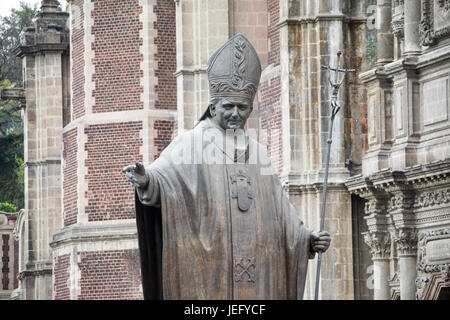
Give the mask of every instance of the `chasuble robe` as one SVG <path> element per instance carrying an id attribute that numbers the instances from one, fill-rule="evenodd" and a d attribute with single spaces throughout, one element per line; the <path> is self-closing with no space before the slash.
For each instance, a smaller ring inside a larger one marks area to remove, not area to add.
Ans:
<path id="1" fill-rule="evenodd" d="M 305 227 L 284 192 L 278 177 L 272 169 L 264 147 L 245 134 L 243 147 L 237 146 L 235 137 L 230 137 L 209 118 L 203 120 L 192 130 L 176 138 L 146 170 L 150 183 L 144 188 L 136 188 L 136 213 L 143 285 L 144 299 L 301 299 L 304 291 L 308 260 L 314 257 L 310 244 L 311 231 Z"/>

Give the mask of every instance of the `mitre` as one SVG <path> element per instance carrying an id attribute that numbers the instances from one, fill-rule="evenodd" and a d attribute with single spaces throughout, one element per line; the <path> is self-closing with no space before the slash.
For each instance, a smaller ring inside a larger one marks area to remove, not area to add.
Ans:
<path id="1" fill-rule="evenodd" d="M 241 34 L 236 34 L 217 50 L 213 54 L 209 59 L 207 68 L 209 85 L 210 100 L 222 97 L 241 97 L 247 99 L 252 102 L 256 93 L 259 84 L 261 73 L 261 64 L 258 56 L 254 48 L 248 40 Z M 200 119 L 202 120 L 209 116 L 209 109 L 208 107 Z"/>

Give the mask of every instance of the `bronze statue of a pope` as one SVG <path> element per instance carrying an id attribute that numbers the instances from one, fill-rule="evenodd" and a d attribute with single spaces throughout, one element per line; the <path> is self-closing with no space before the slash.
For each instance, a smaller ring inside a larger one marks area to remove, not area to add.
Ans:
<path id="1" fill-rule="evenodd" d="M 136 214 L 144 295 L 146 299 L 301 299 L 304 291 L 308 260 L 314 258 L 316 252 L 327 251 L 331 240 L 328 232 L 313 232 L 305 227 L 285 194 L 278 177 L 272 168 L 265 148 L 249 136 L 245 124 L 253 109 L 252 105 L 259 83 L 261 72 L 261 64 L 254 48 L 242 34 L 236 34 L 209 58 L 208 69 L 210 104 L 193 129 L 175 138 L 154 162 L 146 168 L 140 163 L 124 167 L 124 172 L 136 189 Z"/>

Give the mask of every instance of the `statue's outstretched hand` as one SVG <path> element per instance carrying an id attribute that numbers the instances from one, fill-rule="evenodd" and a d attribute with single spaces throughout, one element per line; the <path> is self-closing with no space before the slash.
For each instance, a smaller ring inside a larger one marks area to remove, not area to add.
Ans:
<path id="1" fill-rule="evenodd" d="M 125 174 L 133 186 L 141 188 L 145 188 L 148 184 L 149 182 L 149 178 L 142 163 L 136 161 L 136 165 L 130 165 L 123 168 L 122 170 Z"/>
<path id="2" fill-rule="evenodd" d="M 325 252 L 329 247 L 331 242 L 331 238 L 329 233 L 327 231 L 323 231 L 321 232 L 312 232 L 311 237 L 311 246 L 314 252 Z"/>

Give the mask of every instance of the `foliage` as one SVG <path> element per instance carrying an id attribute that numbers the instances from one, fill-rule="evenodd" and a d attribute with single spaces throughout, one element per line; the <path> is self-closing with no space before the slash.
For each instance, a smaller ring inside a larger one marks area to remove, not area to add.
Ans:
<path id="1" fill-rule="evenodd" d="M 7 202 L 4 202 L 0 203 L 0 211 L 11 213 L 13 213 L 17 212 L 17 207 Z"/>
<path id="2" fill-rule="evenodd" d="M 22 60 L 15 56 L 14 50 L 20 43 L 20 34 L 24 28 L 31 25 L 34 18 L 37 14 L 37 4 L 32 7 L 25 3 L 21 2 L 18 9 L 12 9 L 10 15 L 0 18 L 0 90 L 13 88 L 22 87 Z M 23 131 L 23 126 L 20 111 L 20 104 L 16 101 L 0 101 L 0 135 L 4 135 L 10 132 L 18 134 Z"/>
<path id="3" fill-rule="evenodd" d="M 18 9 L 12 9 L 10 15 L 0 18 L 0 82 L 3 82 L 7 78 L 12 84 L 21 86 L 22 80 L 22 76 L 21 71 L 22 67 L 21 60 L 17 57 L 15 55 L 13 51 L 20 43 L 20 34 L 24 28 L 32 25 L 32 20 L 37 16 L 37 3 L 32 8 L 26 2 L 21 2 Z"/>
<path id="4" fill-rule="evenodd" d="M 0 138 L 0 202 L 9 202 L 20 208 L 24 208 L 24 179 L 23 156 L 24 145 L 23 144 L 23 134 L 10 134 Z"/>
<path id="5" fill-rule="evenodd" d="M 23 141 L 24 137 L 20 106 L 17 101 L 0 101 L 0 201 L 10 203 L 16 207 L 24 208 L 24 178 L 23 157 L 24 148 Z M 32 7 L 22 1 L 16 9 L 12 9 L 9 15 L 0 18 L 0 89 L 11 89 L 23 87 L 22 72 L 22 64 L 21 59 L 15 56 L 14 50 L 20 43 L 20 34 L 24 28 L 32 25 L 32 21 L 37 15 L 38 10 L 36 4 Z M 14 207 L 14 212 L 17 211 Z"/>
<path id="6" fill-rule="evenodd" d="M 23 122 L 21 116 L 21 112 L 20 105 L 18 101 L 0 101 L 0 136 L 4 136 L 8 134 L 19 134 L 23 132 Z M 11 84 L 9 80 L 5 79 L 0 85 L 0 89 L 11 89 Z"/>

